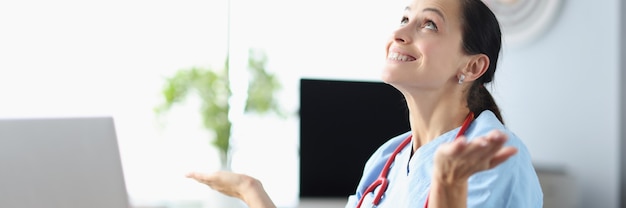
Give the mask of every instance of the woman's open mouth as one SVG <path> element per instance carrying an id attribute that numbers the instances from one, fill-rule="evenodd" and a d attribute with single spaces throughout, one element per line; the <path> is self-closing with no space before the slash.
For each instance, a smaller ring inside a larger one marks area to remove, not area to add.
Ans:
<path id="1" fill-rule="evenodd" d="M 416 59 L 416 58 L 409 55 L 402 54 L 395 52 L 389 52 L 387 58 L 388 60 L 399 61 L 406 62 L 415 61 Z"/>

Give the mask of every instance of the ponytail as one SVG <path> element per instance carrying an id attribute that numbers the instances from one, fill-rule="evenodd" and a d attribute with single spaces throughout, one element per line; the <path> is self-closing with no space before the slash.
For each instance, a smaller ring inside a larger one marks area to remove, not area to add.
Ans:
<path id="1" fill-rule="evenodd" d="M 500 122 L 504 124 L 503 118 L 502 118 L 500 110 L 490 92 L 477 80 L 473 83 L 469 90 L 467 101 L 468 107 L 471 112 L 474 112 L 474 115 L 477 116 L 483 111 L 487 110 L 492 111 Z"/>

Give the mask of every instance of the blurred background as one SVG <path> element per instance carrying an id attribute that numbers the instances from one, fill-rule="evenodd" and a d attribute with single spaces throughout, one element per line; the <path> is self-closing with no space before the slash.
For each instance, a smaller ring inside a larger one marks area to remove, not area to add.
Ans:
<path id="1" fill-rule="evenodd" d="M 171 110 L 165 119 L 156 116 L 153 108 L 162 102 L 161 90 L 166 78 L 180 70 L 192 67 L 221 67 L 229 54 L 232 87 L 233 157 L 232 169 L 258 176 L 279 207 L 295 207 L 298 203 L 298 133 L 299 79 L 304 78 L 379 81 L 379 73 L 384 60 L 384 46 L 392 30 L 397 27 L 405 4 L 399 0 L 389 1 L 323 0 L 319 1 L 269 0 L 193 0 L 171 1 L 123 0 L 95 1 L 55 0 L 0 1 L 0 117 L 41 117 L 107 115 L 114 116 L 129 196 L 135 206 L 169 206 L 207 200 L 212 191 L 183 176 L 189 171 L 213 171 L 220 168 L 217 152 L 210 144 L 210 135 L 202 126 L 198 108 L 200 101 L 192 98 Z M 562 1 L 548 23 L 525 41 L 509 39 L 505 41 L 495 82 L 490 88 L 501 108 L 507 125 L 526 143 L 539 170 L 562 175 L 567 179 L 543 189 L 547 197 L 564 195 L 571 207 L 619 207 L 624 180 L 624 132 L 626 75 L 621 70 L 626 64 L 626 55 L 623 51 L 626 28 L 625 4 L 618 0 Z M 266 69 L 277 76 L 282 86 L 278 94 L 281 106 L 289 113 L 287 117 L 245 115 L 242 108 L 247 84 L 246 65 L 250 48 L 264 49 L 268 58 Z"/>

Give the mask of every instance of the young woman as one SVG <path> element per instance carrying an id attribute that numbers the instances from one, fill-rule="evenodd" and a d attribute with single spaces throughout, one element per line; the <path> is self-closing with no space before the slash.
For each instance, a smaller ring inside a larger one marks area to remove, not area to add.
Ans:
<path id="1" fill-rule="evenodd" d="M 346 207 L 438 207 L 442 208 L 461 207 L 542 207 L 543 195 L 527 149 L 521 140 L 504 127 L 498 107 L 489 92 L 485 89 L 485 85 L 493 80 L 501 45 L 501 32 L 496 17 L 481 0 L 413 0 L 406 8 L 400 22 L 399 28 L 394 32 L 387 45 L 387 60 L 381 79 L 397 89 L 404 95 L 408 107 L 411 131 L 391 139 L 377 150 L 366 164 L 363 175 L 354 195 L 350 196 Z M 246 175 L 228 172 L 219 172 L 211 174 L 192 173 L 188 176 L 225 194 L 239 198 L 252 207 L 275 207 L 258 180 Z"/>

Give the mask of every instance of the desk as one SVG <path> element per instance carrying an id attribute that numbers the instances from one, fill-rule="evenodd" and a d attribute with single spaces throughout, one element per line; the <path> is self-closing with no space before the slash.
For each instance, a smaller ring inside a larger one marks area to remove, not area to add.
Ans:
<path id="1" fill-rule="evenodd" d="M 344 198 L 301 198 L 299 202 L 298 208 L 344 208 L 347 202 L 347 196 Z"/>

